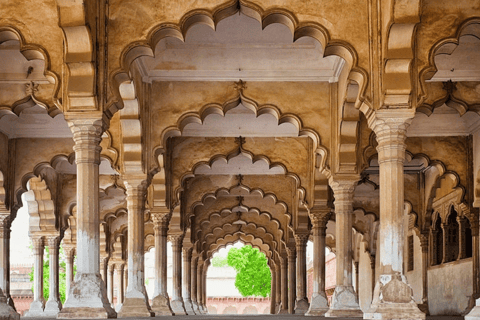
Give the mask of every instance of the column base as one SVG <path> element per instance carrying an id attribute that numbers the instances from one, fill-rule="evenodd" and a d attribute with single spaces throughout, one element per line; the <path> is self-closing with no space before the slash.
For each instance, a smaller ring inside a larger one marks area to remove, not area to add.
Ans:
<path id="1" fill-rule="evenodd" d="M 363 313 L 358 303 L 357 297 L 354 290 L 353 286 L 336 286 L 335 291 L 332 298 L 332 303 L 329 310 L 325 313 L 325 317 L 363 317 Z"/>
<path id="2" fill-rule="evenodd" d="M 45 306 L 45 302 L 41 300 L 35 300 L 37 301 L 33 301 L 30 305 L 30 309 L 24 314 L 24 317 L 42 317 Z"/>
<path id="3" fill-rule="evenodd" d="M 372 304 L 368 311 L 364 315 L 364 319 L 387 320 L 405 319 L 414 320 L 424 320 L 426 316 L 417 306 L 413 299 L 413 292 L 411 288 L 407 283 L 405 277 L 399 274 L 385 275 L 381 275 L 375 287 Z"/>
<path id="4" fill-rule="evenodd" d="M 57 315 L 61 310 L 62 309 L 62 305 L 60 301 L 48 300 L 45 306 L 44 312 L 44 316 L 49 317 L 56 317 Z"/>
<path id="5" fill-rule="evenodd" d="M 195 315 L 195 310 L 194 312 L 192 301 L 189 299 L 184 299 L 184 304 L 187 315 Z"/>
<path id="6" fill-rule="evenodd" d="M 149 306 L 145 299 L 146 298 L 139 298 L 125 297 L 121 310 L 118 314 L 118 318 L 124 318 L 152 317 L 156 314 L 151 311 Z"/>
<path id="7" fill-rule="evenodd" d="M 464 318 L 466 320 L 480 320 L 480 298 L 476 300 L 475 301 L 475 305 L 470 311 Z"/>
<path id="8" fill-rule="evenodd" d="M 16 312 L 16 310 L 9 305 L 6 300 L 2 299 L 0 299 L 0 320 L 20 320 L 20 314 Z"/>
<path id="9" fill-rule="evenodd" d="M 87 318 L 92 319 L 97 318 L 101 319 L 110 318 L 115 318 L 117 314 L 111 307 L 107 298 L 105 286 L 101 278 L 100 274 L 77 274 L 76 279 L 78 280 L 71 284 L 69 295 L 62 310 L 58 313 L 57 318 L 60 319 L 78 319 Z"/>
<path id="10" fill-rule="evenodd" d="M 428 302 L 424 302 L 420 304 L 417 304 L 417 306 L 421 312 L 422 312 L 426 315 L 430 315 L 429 312 Z"/>
<path id="11" fill-rule="evenodd" d="M 170 302 L 172 310 L 175 315 L 187 315 L 184 304 L 183 300 L 173 300 Z"/>
<path id="12" fill-rule="evenodd" d="M 305 297 L 304 299 L 298 300 L 296 302 L 294 313 L 297 314 L 304 314 L 308 311 L 309 307 L 309 304 L 307 299 Z"/>
<path id="13" fill-rule="evenodd" d="M 170 301 L 168 297 L 168 296 L 159 295 L 155 297 L 154 297 L 152 301 L 152 306 L 151 308 L 153 312 L 154 312 L 156 316 L 164 316 L 175 315 L 172 310 L 170 306 Z"/>
<path id="14" fill-rule="evenodd" d="M 196 301 L 192 301 L 193 311 L 194 309 L 195 314 L 200 314 L 199 308 L 197 303 Z"/>
<path id="15" fill-rule="evenodd" d="M 305 314 L 307 316 L 323 316 L 329 309 L 328 303 L 328 299 L 324 295 L 318 294 L 317 296 L 313 297 L 308 310 Z"/>
<path id="16" fill-rule="evenodd" d="M 288 309 L 279 309 L 281 310 L 277 313 L 280 314 L 288 314 Z"/>
<path id="17" fill-rule="evenodd" d="M 119 313 L 123 305 L 123 303 L 118 303 L 115 307 L 115 312 L 116 310 L 117 314 Z"/>

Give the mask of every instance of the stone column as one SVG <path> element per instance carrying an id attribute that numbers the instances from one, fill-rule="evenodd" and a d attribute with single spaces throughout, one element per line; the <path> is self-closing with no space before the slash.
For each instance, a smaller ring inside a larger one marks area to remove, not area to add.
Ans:
<path id="1" fill-rule="evenodd" d="M 204 263 L 204 267 L 202 271 L 202 306 L 203 314 L 208 314 L 208 310 L 206 304 L 207 300 L 206 281 L 208 268 L 210 264 L 210 260 L 206 260 Z"/>
<path id="2" fill-rule="evenodd" d="M 280 260 L 281 274 L 281 308 L 279 312 L 279 314 L 287 314 L 288 312 L 288 264 L 285 258 L 281 258 Z"/>
<path id="3" fill-rule="evenodd" d="M 30 305 L 30 310 L 24 315 L 27 317 L 34 317 L 43 316 L 43 312 L 45 307 L 45 301 L 43 293 L 43 268 L 44 246 L 44 241 L 43 237 L 32 238 L 34 261 L 34 301 Z"/>
<path id="4" fill-rule="evenodd" d="M 288 261 L 288 314 L 294 314 L 294 310 L 296 299 L 296 264 L 295 266 L 296 260 L 296 252 L 295 247 L 287 247 Z"/>
<path id="5" fill-rule="evenodd" d="M 275 288 L 276 288 L 275 293 L 276 299 L 275 314 L 279 313 L 280 312 L 281 304 L 281 266 L 279 261 L 277 261 L 275 266 L 275 270 L 276 280 L 275 278 L 276 283 Z"/>
<path id="6" fill-rule="evenodd" d="M 108 257 L 101 257 L 100 260 L 100 271 L 101 277 L 105 285 L 107 284 L 107 277 L 108 261 Z"/>
<path id="7" fill-rule="evenodd" d="M 156 316 L 169 315 L 174 315 L 170 306 L 170 300 L 167 291 L 167 234 L 169 221 L 171 216 L 169 212 L 165 211 L 166 212 L 152 212 L 151 215 L 154 225 L 155 247 L 155 276 L 154 297 L 152 301 L 152 310 Z"/>
<path id="8" fill-rule="evenodd" d="M 1 281 L 0 286 L 0 318 L 7 320 L 16 320 L 20 319 L 20 315 L 16 311 L 13 305 L 13 301 L 10 296 L 9 288 L 10 258 L 9 251 L 10 253 L 10 212 L 1 210 L 0 215 L 0 277 Z M 5 208 L 0 208 L 0 210 Z"/>
<path id="9" fill-rule="evenodd" d="M 377 110 L 368 121 L 370 126 L 376 134 L 380 182 L 380 225 L 379 234 L 380 274 L 375 289 L 372 304 L 368 311 L 364 314 L 364 319 L 396 319 L 400 318 L 411 319 L 425 319 L 425 314 L 420 311 L 413 299 L 412 289 L 407 283 L 403 270 L 404 264 L 403 259 L 404 239 L 405 235 L 403 222 L 404 210 L 404 167 L 406 130 L 415 113 L 415 109 L 385 109 Z"/>
<path id="10" fill-rule="evenodd" d="M 418 305 L 419 309 L 427 315 L 429 314 L 428 303 L 428 260 L 429 262 L 428 251 L 429 245 L 428 240 L 429 236 L 427 232 L 427 234 L 420 234 L 420 243 L 422 254 L 422 303 Z"/>
<path id="11" fill-rule="evenodd" d="M 73 133 L 75 157 L 77 168 L 77 271 L 75 281 L 71 286 L 69 296 L 57 318 L 111 318 L 116 316 L 116 312 L 111 307 L 108 301 L 104 284 L 99 273 L 100 261 L 99 181 L 100 147 L 101 136 L 103 132 L 103 123 L 101 119 L 89 119 L 79 115 L 77 119 L 67 119 L 70 128 Z"/>
<path id="12" fill-rule="evenodd" d="M 47 244 L 49 248 L 49 298 L 45 305 L 44 314 L 45 316 L 54 317 L 57 315 L 62 308 L 62 305 L 59 296 L 59 246 L 60 238 L 57 236 L 47 237 Z"/>
<path id="13" fill-rule="evenodd" d="M 472 233 L 472 237 L 473 269 L 473 295 L 472 295 L 475 300 L 475 305 L 469 313 L 465 316 L 465 320 L 480 320 L 480 271 L 480 254 L 479 231 L 479 222 L 477 213 L 473 215 L 470 219 Z"/>
<path id="14" fill-rule="evenodd" d="M 331 211 L 330 207 L 322 210 L 310 211 L 310 219 L 312 223 L 313 243 L 313 289 L 312 300 L 310 304 L 310 307 L 306 315 L 311 316 L 323 316 L 328 310 L 328 300 L 325 291 L 325 267 L 326 263 L 325 248 L 326 226 L 330 217 Z"/>
<path id="15" fill-rule="evenodd" d="M 124 264 L 122 263 L 116 263 L 115 265 L 114 263 L 115 273 L 115 281 L 116 285 L 115 286 L 117 289 L 117 301 L 116 310 L 121 310 L 123 304 L 124 298 L 124 291 L 123 293 L 124 286 L 123 282 L 124 278 Z"/>
<path id="16" fill-rule="evenodd" d="M 354 263 L 355 275 L 356 275 L 355 280 L 355 291 L 357 299 L 358 301 L 359 297 L 359 262 L 357 261 L 352 262 Z"/>
<path id="17" fill-rule="evenodd" d="M 466 240 L 465 234 L 466 224 L 466 218 L 462 217 L 457 217 L 457 222 L 459 226 L 458 237 L 459 235 L 459 253 L 457 258 L 456 256 L 456 260 L 460 260 L 465 258 L 466 256 L 466 248 L 465 244 Z"/>
<path id="18" fill-rule="evenodd" d="M 172 244 L 173 260 L 173 295 L 171 305 L 172 310 L 175 315 L 186 315 L 185 307 L 182 296 L 182 259 L 181 254 L 182 250 L 182 246 L 184 235 L 182 234 L 175 235 L 169 235 L 168 238 Z"/>
<path id="19" fill-rule="evenodd" d="M 196 314 L 200 314 L 198 307 L 197 296 L 197 270 L 198 256 L 192 258 L 191 265 L 191 297 L 193 309 L 195 313 Z"/>
<path id="20" fill-rule="evenodd" d="M 448 256 L 447 258 L 449 244 L 447 240 L 447 236 L 450 226 L 448 226 L 444 223 L 441 223 L 442 232 L 443 238 L 443 253 L 442 264 L 448 262 Z"/>
<path id="21" fill-rule="evenodd" d="M 64 247 L 65 258 L 66 262 L 66 296 L 67 300 L 73 280 L 74 276 L 74 266 L 75 248 L 73 247 Z"/>
<path id="22" fill-rule="evenodd" d="M 184 301 L 185 308 L 187 315 L 195 315 L 190 294 L 191 292 L 191 268 L 192 252 L 193 248 L 183 247 L 183 284 L 182 293 Z"/>
<path id="23" fill-rule="evenodd" d="M 376 281 L 376 259 L 375 255 L 369 254 L 370 262 L 372 273 L 372 293 L 374 292 Z"/>
<path id="24" fill-rule="evenodd" d="M 276 304 L 276 273 L 275 266 L 271 266 L 273 267 L 270 267 L 271 275 L 271 281 L 270 308 L 270 314 L 275 314 Z"/>
<path id="25" fill-rule="evenodd" d="M 113 308 L 114 305 L 113 303 L 114 281 L 113 283 L 114 277 L 114 264 L 112 260 L 108 265 L 107 272 L 107 296 Z"/>
<path id="26" fill-rule="evenodd" d="M 203 272 L 203 260 L 201 260 L 200 257 L 197 266 L 197 299 L 198 309 L 200 314 L 204 314 L 204 312 L 202 308 L 202 303 L 203 287 L 202 282 L 203 284 L 202 270 Z"/>
<path id="27" fill-rule="evenodd" d="M 330 185 L 333 190 L 335 199 L 334 203 L 335 207 L 336 225 L 336 287 L 331 302 L 330 308 L 325 315 L 327 317 L 363 317 L 353 285 L 352 267 L 353 249 L 353 238 L 352 234 L 353 218 L 353 199 L 354 189 L 359 177 L 355 175 L 350 176 L 339 176 L 330 181 Z"/>
<path id="28" fill-rule="evenodd" d="M 128 282 L 128 270 L 125 264 L 124 266 L 124 270 L 123 274 L 124 278 L 123 283 L 123 291 L 124 295 L 123 298 L 123 302 L 125 299 L 125 294 L 127 290 Z"/>
<path id="29" fill-rule="evenodd" d="M 306 258 L 306 248 L 309 237 L 309 234 L 295 234 L 296 250 L 297 255 L 296 260 L 296 286 L 297 284 L 296 297 L 295 314 L 304 314 L 308 311 L 309 307 L 306 284 L 307 277 Z"/>
<path id="30" fill-rule="evenodd" d="M 123 318 L 126 317 L 149 317 L 154 315 L 150 309 L 149 302 L 145 287 L 144 265 L 144 196 L 146 191 L 147 183 L 144 176 L 135 176 L 125 175 L 124 178 L 127 189 L 128 228 L 128 283 L 127 290 L 123 304 L 118 316 Z"/>

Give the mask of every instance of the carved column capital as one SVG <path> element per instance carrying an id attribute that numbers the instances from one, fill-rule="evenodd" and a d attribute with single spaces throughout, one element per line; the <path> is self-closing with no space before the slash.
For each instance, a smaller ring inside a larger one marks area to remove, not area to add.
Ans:
<path id="1" fill-rule="evenodd" d="M 303 248 L 306 247 L 310 235 L 305 233 L 306 234 L 295 234 L 294 236 L 297 249 L 298 252 L 299 248 Z"/>
<path id="2" fill-rule="evenodd" d="M 38 237 L 30 239 L 32 240 L 33 251 L 35 255 L 43 255 L 44 247 L 44 241 L 43 237 Z"/>
<path id="3" fill-rule="evenodd" d="M 420 244 L 422 252 L 428 252 L 429 239 L 429 235 L 427 234 L 421 233 L 419 236 Z"/>
<path id="4" fill-rule="evenodd" d="M 60 237 L 58 236 L 50 236 L 46 237 L 46 244 L 49 248 L 50 249 L 55 249 L 59 247 L 60 239 Z"/>
<path id="5" fill-rule="evenodd" d="M 355 187 L 360 179 L 360 175 L 350 175 L 348 176 L 340 176 L 330 179 L 329 183 L 334 193 L 334 198 L 335 214 L 349 213 L 353 212 L 353 199 Z"/>
<path id="6" fill-rule="evenodd" d="M 311 211 L 309 215 L 313 228 L 326 228 L 326 226 L 330 218 L 331 214 L 331 209 L 329 208 L 325 208 L 327 209 L 315 211 Z"/>
<path id="7" fill-rule="evenodd" d="M 296 256 L 296 248 L 292 246 L 293 247 L 286 247 L 286 251 L 288 256 L 288 260 L 291 261 L 291 260 L 295 260 Z"/>
<path id="8" fill-rule="evenodd" d="M 109 273 L 113 273 L 115 267 L 115 263 L 111 262 L 112 263 L 109 263 L 107 268 Z"/>
<path id="9" fill-rule="evenodd" d="M 405 155 L 405 150 L 406 146 L 405 142 L 407 129 L 413 119 L 415 113 L 415 109 L 387 109 L 377 110 L 368 120 L 368 125 L 375 133 L 378 144 L 377 149 L 379 155 L 378 158 L 379 163 L 390 161 L 399 162 L 403 163 Z"/>
<path id="10" fill-rule="evenodd" d="M 187 261 L 192 259 L 192 255 L 193 249 L 192 247 L 183 247 L 182 249 L 184 261 L 185 260 Z"/>
<path id="11" fill-rule="evenodd" d="M 119 271 L 123 271 L 124 269 L 125 263 L 123 262 L 116 262 L 118 263 L 114 263 L 113 266 L 114 270 Z"/>
<path id="12" fill-rule="evenodd" d="M 181 244 L 182 246 L 184 235 L 182 234 L 176 234 L 174 235 L 169 235 L 167 236 L 167 240 L 172 243 L 172 248 L 180 248 Z"/>
<path id="13" fill-rule="evenodd" d="M 75 144 L 73 148 L 76 153 L 76 163 L 91 163 L 100 164 L 100 155 L 101 149 L 100 145 L 101 137 L 105 127 L 103 120 L 95 118 L 90 119 L 86 118 L 82 118 L 78 119 L 68 119 L 67 122 L 73 134 L 73 137 Z"/>
<path id="14" fill-rule="evenodd" d="M 159 233 L 162 235 L 166 235 L 167 230 L 169 222 L 172 216 L 170 212 L 151 212 L 151 218 L 154 225 L 154 231 L 155 233 Z"/>

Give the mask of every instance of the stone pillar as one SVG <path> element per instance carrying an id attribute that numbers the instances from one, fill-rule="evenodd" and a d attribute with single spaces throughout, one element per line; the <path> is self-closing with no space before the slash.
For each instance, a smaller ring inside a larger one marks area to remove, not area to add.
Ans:
<path id="1" fill-rule="evenodd" d="M 192 306 L 195 313 L 195 314 L 199 314 L 197 299 L 197 270 L 198 256 L 192 258 L 191 263 L 191 271 L 190 269 L 191 275 L 191 294 L 190 294 L 192 302 Z"/>
<path id="2" fill-rule="evenodd" d="M 126 294 L 125 296 L 125 294 L 127 290 L 128 282 L 128 270 L 125 264 L 124 269 L 123 277 L 124 275 L 123 286 L 123 291 L 124 295 L 123 298 L 123 302 L 125 299 Z"/>
<path id="3" fill-rule="evenodd" d="M 60 238 L 57 236 L 47 237 L 47 244 L 49 248 L 49 298 L 45 305 L 44 314 L 45 316 L 54 317 L 59 313 L 62 308 L 62 305 L 59 296 L 59 246 Z"/>
<path id="4" fill-rule="evenodd" d="M 372 273 L 372 293 L 374 292 L 376 281 L 376 259 L 375 255 L 369 254 L 370 262 Z"/>
<path id="5" fill-rule="evenodd" d="M 208 310 L 206 305 L 207 299 L 207 290 L 206 281 L 208 268 L 210 264 L 210 260 L 206 260 L 204 263 L 204 267 L 202 271 L 202 309 L 204 313 L 204 314 L 208 314 Z"/>
<path id="6" fill-rule="evenodd" d="M 173 295 L 171 305 L 172 310 L 175 315 L 186 315 L 185 307 L 182 296 L 182 257 L 181 257 L 183 238 L 184 238 L 183 234 L 178 234 L 176 235 L 169 235 L 168 238 L 172 244 L 173 260 Z"/>
<path id="7" fill-rule="evenodd" d="M 111 305 L 114 306 L 113 302 L 114 282 L 113 283 L 114 275 L 114 265 L 112 260 L 108 265 L 107 278 L 107 294 L 108 300 L 109 300 Z"/>
<path id="8" fill-rule="evenodd" d="M 44 239 L 41 237 L 32 239 L 34 260 L 34 301 L 30 305 L 29 311 L 25 313 L 25 317 L 34 317 L 43 316 L 43 312 L 45 307 L 45 301 L 43 293 L 43 269 L 44 247 Z"/>
<path id="9" fill-rule="evenodd" d="M 415 113 L 415 109 L 379 109 L 369 120 L 369 125 L 376 133 L 380 182 L 380 225 L 379 234 L 380 274 L 375 289 L 372 304 L 368 311 L 364 314 L 364 319 L 425 319 L 425 314 L 420 311 L 413 299 L 412 289 L 407 283 L 403 270 L 404 264 L 403 259 L 404 239 L 405 235 L 403 222 L 404 212 L 404 167 L 406 130 Z"/>
<path id="10" fill-rule="evenodd" d="M 191 269 L 192 253 L 193 247 L 183 247 L 183 281 L 182 294 L 184 301 L 185 308 L 187 315 L 195 315 L 192 303 L 191 296 Z"/>
<path id="11" fill-rule="evenodd" d="M 171 215 L 167 210 L 166 212 L 152 212 L 151 214 L 154 225 L 155 247 L 155 276 L 154 297 L 152 301 L 152 310 L 156 316 L 169 315 L 173 315 L 173 312 L 170 306 L 170 300 L 167 291 L 167 237 L 168 225 Z"/>
<path id="12" fill-rule="evenodd" d="M 14 308 L 13 301 L 10 296 L 9 288 L 10 258 L 10 216 L 10 212 L 1 210 L 0 215 L 0 280 L 1 278 L 0 287 L 0 319 L 11 320 L 19 320 L 20 316 Z M 35 243 L 34 245 L 34 254 L 35 252 Z M 43 258 L 43 251 L 42 256 Z"/>
<path id="13" fill-rule="evenodd" d="M 472 296 L 475 300 L 474 306 L 470 312 L 465 316 L 465 320 L 480 320 L 480 254 L 479 231 L 479 219 L 477 214 L 472 213 L 472 216 L 470 217 L 470 221 L 472 233 L 472 247 L 473 261 L 473 294 Z"/>
<path id="14" fill-rule="evenodd" d="M 118 316 L 122 318 L 127 317 L 149 317 L 155 315 L 150 309 L 149 302 L 145 287 L 144 266 L 144 199 L 147 183 L 143 176 L 133 176 L 125 175 L 124 179 L 127 190 L 128 228 L 128 283 L 127 290 L 123 304 Z"/>
<path id="15" fill-rule="evenodd" d="M 447 226 L 445 223 L 441 223 L 442 232 L 443 238 L 443 244 L 442 248 L 443 252 L 442 264 L 448 262 L 448 256 L 447 258 L 449 244 L 447 240 L 448 240 L 447 237 L 448 231 L 450 227 L 451 226 Z"/>
<path id="16" fill-rule="evenodd" d="M 270 314 L 275 314 L 276 304 L 276 273 L 275 266 L 273 266 L 270 268 L 271 274 L 271 291 L 270 298 Z"/>
<path id="17" fill-rule="evenodd" d="M 277 261 L 275 266 L 275 270 L 276 280 L 275 278 L 276 283 L 275 288 L 276 288 L 275 292 L 276 300 L 275 313 L 279 313 L 280 312 L 281 304 L 281 266 L 279 261 Z"/>
<path id="18" fill-rule="evenodd" d="M 296 299 L 296 264 L 295 266 L 296 260 L 296 254 L 295 247 L 287 247 L 288 261 L 288 313 L 293 315 Z"/>
<path id="19" fill-rule="evenodd" d="M 74 276 L 74 264 L 75 248 L 73 247 L 64 247 L 65 258 L 66 262 L 66 296 L 67 300 L 73 280 Z"/>
<path id="20" fill-rule="evenodd" d="M 325 248 L 326 226 L 330 217 L 331 211 L 328 207 L 323 210 L 311 211 L 310 214 L 310 219 L 312 223 L 313 243 L 313 292 L 309 310 L 306 314 L 308 316 L 323 316 L 328 310 L 328 300 L 325 291 L 325 267 L 326 263 Z"/>
<path id="21" fill-rule="evenodd" d="M 357 261 L 352 262 L 354 263 L 355 275 L 356 275 L 355 280 L 355 291 L 357 299 L 358 301 L 359 297 L 359 266 L 359 262 Z"/>
<path id="22" fill-rule="evenodd" d="M 304 314 L 308 311 L 309 307 L 306 284 L 307 279 L 306 252 L 306 248 L 309 237 L 309 234 L 295 234 L 296 250 L 297 255 L 296 260 L 296 286 L 297 284 L 296 297 L 295 314 Z"/>
<path id="23" fill-rule="evenodd" d="M 287 314 L 288 312 L 288 264 L 285 258 L 281 258 L 280 260 L 281 274 L 281 310 L 280 308 L 279 314 Z"/>
<path id="24" fill-rule="evenodd" d="M 428 261 L 429 263 L 428 251 L 429 245 L 428 240 L 429 236 L 427 232 L 427 234 L 420 234 L 420 243 L 422 254 L 422 303 L 418 305 L 420 310 L 427 315 L 429 314 L 428 301 Z"/>
<path id="25" fill-rule="evenodd" d="M 101 257 L 100 260 L 100 271 L 101 277 L 104 283 L 107 284 L 107 277 L 108 261 L 108 257 Z"/>
<path id="26" fill-rule="evenodd" d="M 353 285 L 352 266 L 353 250 L 353 238 L 352 234 L 353 218 L 353 199 L 354 189 L 359 177 L 355 175 L 350 176 L 340 176 L 330 181 L 330 185 L 333 190 L 335 199 L 334 203 L 335 207 L 336 225 L 336 287 L 331 302 L 330 308 L 325 315 L 327 317 L 362 317 L 363 313 L 360 308 L 356 294 Z"/>
<path id="27" fill-rule="evenodd" d="M 117 289 L 117 301 L 116 310 L 121 310 L 123 304 L 124 298 L 124 293 L 123 291 L 124 287 L 123 283 L 124 277 L 123 272 L 124 274 L 124 264 L 122 263 L 117 263 L 114 265 L 115 269 L 115 281 L 116 285 L 115 286 Z"/>
<path id="28" fill-rule="evenodd" d="M 79 116 L 78 119 L 67 119 L 73 133 L 75 157 L 77 168 L 77 271 L 75 281 L 71 286 L 69 296 L 57 318 L 111 318 L 116 316 L 116 312 L 111 307 L 108 301 L 104 284 L 99 273 L 100 261 L 99 181 L 100 147 L 101 136 L 103 132 L 103 123 L 101 119 L 90 119 Z"/>
<path id="29" fill-rule="evenodd" d="M 466 245 L 465 247 L 466 237 L 465 233 L 466 225 L 466 218 L 464 217 L 457 217 L 457 222 L 459 226 L 458 237 L 459 235 L 459 253 L 457 258 L 456 256 L 456 260 L 460 260 L 465 258 L 466 256 Z"/>
<path id="30" fill-rule="evenodd" d="M 203 272 L 203 262 L 199 257 L 199 260 L 197 266 L 197 302 L 198 306 L 199 314 L 204 314 L 204 312 L 202 308 L 202 303 L 203 287 L 202 282 L 203 284 L 202 270 Z"/>

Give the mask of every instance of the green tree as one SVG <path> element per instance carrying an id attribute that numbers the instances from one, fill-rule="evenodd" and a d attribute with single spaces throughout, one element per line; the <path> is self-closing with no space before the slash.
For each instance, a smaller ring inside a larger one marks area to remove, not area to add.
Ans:
<path id="1" fill-rule="evenodd" d="M 59 262 L 59 295 L 62 305 L 65 301 L 66 297 L 66 265 L 64 252 L 62 247 L 60 247 L 59 252 L 60 261 Z M 46 255 L 44 255 L 43 268 L 43 292 L 45 300 L 48 300 L 49 296 L 49 248 L 45 247 Z M 33 266 L 31 272 L 29 273 L 30 279 L 33 283 L 34 275 L 34 268 Z M 76 267 L 74 263 L 74 276 L 76 272 Z M 32 284 L 32 292 L 35 290 Z"/>
<path id="2" fill-rule="evenodd" d="M 247 245 L 238 249 L 233 247 L 228 253 L 227 259 L 228 265 L 234 268 L 237 272 L 235 283 L 236 287 L 243 296 L 260 296 L 265 297 L 270 294 L 271 288 L 271 274 L 265 255 L 256 248 Z"/>
<path id="3" fill-rule="evenodd" d="M 228 264 L 227 257 L 220 256 L 216 256 L 212 258 L 212 262 L 211 263 L 213 267 L 223 267 L 228 266 Z"/>

